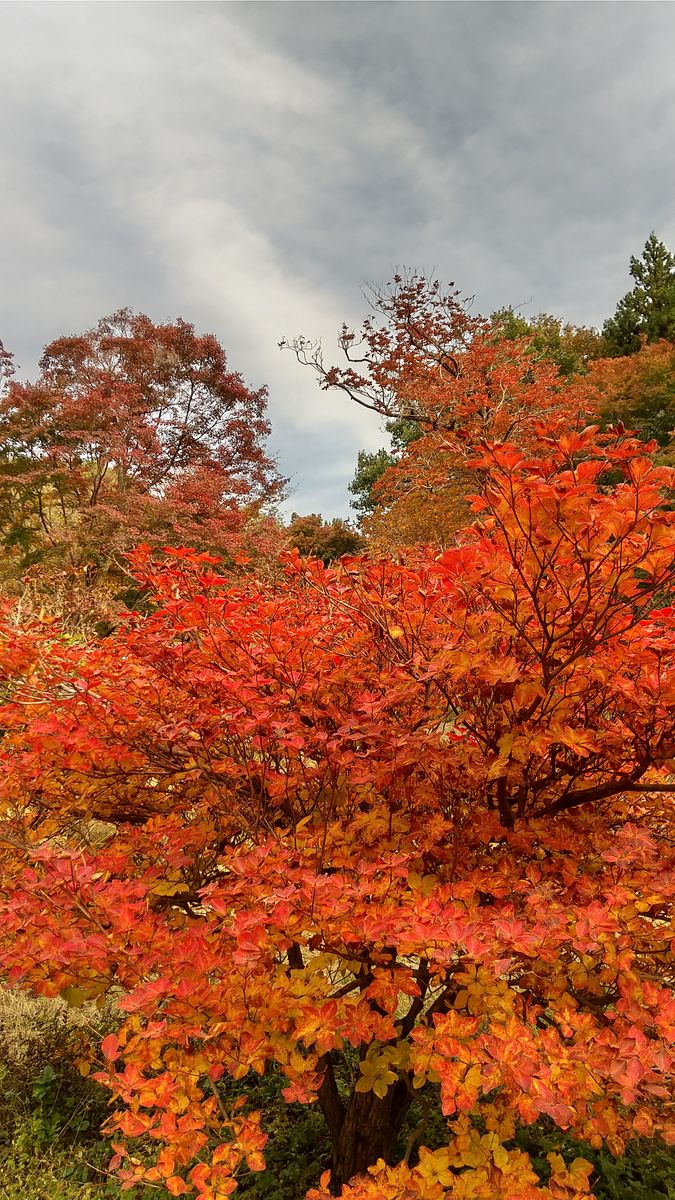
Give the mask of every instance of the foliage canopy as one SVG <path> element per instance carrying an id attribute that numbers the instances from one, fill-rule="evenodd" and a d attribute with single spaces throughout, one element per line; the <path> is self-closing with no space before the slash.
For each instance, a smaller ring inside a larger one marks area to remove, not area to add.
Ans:
<path id="1" fill-rule="evenodd" d="M 341 331 L 347 366 L 325 367 L 320 346 L 298 339 L 292 348 L 321 380 L 392 422 L 398 454 L 372 488 L 394 552 L 326 564 L 344 530 L 313 516 L 296 519 L 296 542 L 318 555 L 285 554 L 278 573 L 225 576 L 219 559 L 199 547 L 157 556 L 154 535 L 130 553 L 129 566 L 149 602 L 103 640 L 74 644 L 48 619 L 1 624 L 0 969 L 10 982 L 75 1005 L 119 994 L 123 1025 L 90 1049 L 84 1065 L 114 1098 L 110 1126 L 121 1185 L 222 1200 L 248 1173 L 266 1170 L 262 1114 L 230 1085 L 274 1068 L 288 1103 L 320 1106 L 331 1140 L 331 1166 L 307 1200 L 578 1200 L 590 1194 L 592 1165 L 551 1150 L 535 1171 L 527 1133 L 544 1120 L 599 1152 L 618 1154 L 637 1136 L 675 1141 L 672 1095 L 675 1070 L 675 655 L 675 471 L 655 461 L 656 444 L 592 421 L 601 393 L 615 407 L 643 395 L 643 376 L 667 354 L 661 342 L 626 360 L 565 375 L 529 334 L 497 337 L 495 323 L 471 317 L 459 292 L 410 274 L 379 293 L 360 333 Z M 264 398 L 227 373 L 221 349 L 183 323 L 160 328 L 124 313 L 86 336 L 49 347 L 38 386 L 7 384 L 2 398 L 7 490 L 30 475 L 31 496 L 58 497 L 62 515 L 54 527 L 76 553 L 92 553 L 84 506 L 125 518 L 124 546 L 145 527 L 126 502 L 175 505 L 174 485 L 216 473 L 236 511 L 273 493 L 279 481 L 263 451 Z M 444 1137 L 428 1142 L 423 1118 L 400 1145 L 407 1114 L 440 1098 Z"/>
<path id="2" fill-rule="evenodd" d="M 475 522 L 444 555 L 351 562 L 336 570 L 289 557 L 285 581 L 227 583 L 204 557 L 184 551 L 162 565 L 140 550 L 134 566 L 157 606 L 100 644 L 66 647 L 48 628 L 7 629 L 2 661 L 10 694 L 3 710 L 3 890 L 0 962 L 13 981 L 75 1002 L 122 987 L 125 1024 L 103 1043 L 100 1078 L 117 1098 L 118 1168 L 127 1183 L 163 1181 L 170 1192 L 210 1200 L 230 1193 L 242 1168 L 263 1169 L 265 1136 L 254 1111 L 224 1105 L 218 1081 L 276 1063 L 286 1077 L 286 1099 L 321 1104 L 333 1142 L 332 1173 L 312 1195 L 443 1197 L 578 1197 L 588 1194 L 589 1165 L 551 1157 L 549 1182 L 542 1186 L 523 1151 L 511 1148 L 515 1129 L 546 1115 L 564 1130 L 618 1153 L 629 1137 L 659 1132 L 672 1141 L 673 1001 L 673 766 L 675 747 L 674 613 L 657 598 L 673 587 L 673 515 L 661 506 L 674 478 L 625 435 L 562 431 L 561 418 L 548 416 L 527 452 L 505 444 L 485 448 L 465 465 L 476 474 Z M 413 1142 L 402 1161 L 387 1161 L 411 1099 L 431 1083 L 440 1087 L 448 1144 L 432 1152 Z M 137 1136 L 158 1146 L 153 1166 L 133 1154 Z M 355 1062 L 348 1084 L 336 1085 L 339 1061 Z M 623 479 L 609 491 L 600 482 L 609 468 Z"/>

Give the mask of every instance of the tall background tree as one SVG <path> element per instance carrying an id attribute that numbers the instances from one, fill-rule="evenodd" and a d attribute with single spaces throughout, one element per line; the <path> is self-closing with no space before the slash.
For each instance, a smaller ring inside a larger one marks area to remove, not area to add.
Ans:
<path id="1" fill-rule="evenodd" d="M 662 339 L 675 341 L 675 257 L 653 231 L 647 240 L 641 258 L 631 256 L 630 273 L 634 281 L 633 288 L 619 302 L 614 316 L 606 321 L 603 327 L 603 333 L 611 356 L 623 356 L 636 353 L 643 342 L 652 343 Z"/>
<path id="2" fill-rule="evenodd" d="M 364 325 L 359 339 L 344 326 L 341 342 L 354 367 L 325 369 L 319 348 L 296 342 L 295 348 L 302 360 L 312 362 L 324 387 L 338 387 L 384 416 L 391 445 L 374 453 L 360 451 L 354 478 L 349 487 L 352 503 L 371 546 L 392 551 L 397 545 L 430 542 L 445 546 L 465 517 L 466 481 L 457 458 L 452 462 L 442 436 L 452 410 L 465 424 L 465 449 L 482 437 L 496 437 L 500 410 L 515 400 L 513 380 L 497 405 L 486 379 L 483 391 L 467 378 L 480 341 L 490 332 L 495 345 L 512 342 L 512 355 L 522 363 L 522 381 L 532 373 L 558 371 L 561 390 L 589 374 L 585 415 L 606 425 L 621 422 L 645 441 L 657 441 L 660 461 L 670 461 L 675 419 L 673 345 L 675 341 L 675 258 L 652 233 L 640 259 L 630 259 L 635 288 L 620 301 L 615 315 L 600 330 L 571 323 L 544 312 L 528 319 L 510 307 L 495 311 L 488 320 L 463 323 L 456 306 L 466 315 L 469 306 L 453 288 L 446 294 L 439 284 L 409 273 L 373 295 L 374 314 Z M 435 412 L 409 400 L 426 371 L 427 395 L 435 397 Z M 450 348 L 450 360 L 458 368 L 454 382 L 447 370 L 439 369 L 439 346 Z M 478 429 L 475 419 L 478 412 L 489 413 L 493 428 Z M 414 363 L 399 348 L 408 348 L 412 329 L 418 354 Z M 472 396 L 473 416 L 457 402 L 460 391 Z M 439 391 L 445 390 L 445 418 L 438 420 Z"/>
<path id="3" fill-rule="evenodd" d="M 360 451 L 355 476 L 349 486 L 353 507 L 373 544 L 390 548 L 396 539 L 402 542 L 437 541 L 447 539 L 466 513 L 462 500 L 465 483 L 459 468 L 444 476 L 443 470 L 426 470 L 427 486 L 421 496 L 408 469 L 409 461 L 423 453 L 429 465 L 429 454 L 434 455 L 434 423 L 425 422 L 422 410 L 417 410 L 414 415 L 394 417 L 385 421 L 391 447 L 375 452 Z M 608 353 L 607 345 L 599 331 L 591 327 L 575 325 L 543 312 L 528 320 L 509 307 L 495 312 L 488 320 L 476 319 L 462 340 L 461 356 L 467 351 L 473 337 L 491 330 L 495 342 L 506 341 L 518 343 L 513 353 L 530 356 L 533 365 L 543 363 L 553 364 L 565 381 L 586 372 L 592 362 Z M 422 345 L 427 327 L 426 305 L 431 296 L 419 287 L 413 297 L 409 292 L 406 303 Z M 393 327 L 406 321 L 406 311 L 402 306 L 375 302 L 375 309 Z M 445 344 L 459 349 L 449 324 Z M 411 448 L 411 444 L 426 434 L 431 437 L 424 447 Z M 430 377 L 434 375 L 434 344 L 429 349 Z M 391 394 L 386 401 L 390 411 L 401 402 Z M 450 299 L 459 300 L 459 292 L 446 297 L 448 316 L 451 310 Z M 409 363 L 400 358 L 400 374 L 409 371 Z M 475 431 L 467 430 L 468 438 L 475 436 Z M 380 298 L 387 293 L 385 289 L 377 293 Z M 439 284 L 435 283 L 439 295 L 443 294 Z M 411 273 L 410 279 L 422 280 Z"/>
<path id="4" fill-rule="evenodd" d="M 444 288 L 439 281 L 408 270 L 396 274 L 388 285 L 369 288 L 370 313 L 357 331 L 344 324 L 338 340 L 345 361 L 343 365 L 326 366 L 321 345 L 301 337 L 288 344 L 302 364 L 315 369 L 322 389 L 341 391 L 356 403 L 383 417 L 392 448 L 374 453 L 360 452 L 356 475 L 350 486 L 353 507 L 359 512 L 363 530 L 381 549 L 390 545 L 393 526 L 406 529 L 405 541 L 432 541 L 435 530 L 456 527 L 460 516 L 456 465 L 440 472 L 434 482 L 434 497 L 428 488 L 422 504 L 408 502 L 410 491 L 402 464 L 410 447 L 432 432 L 441 437 L 454 423 L 452 383 L 459 378 L 461 356 L 478 333 L 487 329 L 487 322 L 471 313 L 471 299 L 462 295 L 452 282 Z M 399 467 L 397 496 L 391 496 L 390 485 Z M 397 500 L 400 511 L 392 515 L 392 506 Z"/>

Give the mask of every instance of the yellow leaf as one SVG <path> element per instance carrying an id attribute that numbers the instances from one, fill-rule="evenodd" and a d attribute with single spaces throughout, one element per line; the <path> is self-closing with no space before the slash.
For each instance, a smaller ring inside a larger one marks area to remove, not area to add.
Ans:
<path id="1" fill-rule="evenodd" d="M 159 883 L 151 890 L 150 895 L 165 896 L 169 897 L 186 893 L 190 890 L 188 885 L 184 883 L 173 883 L 165 881 Z"/>
<path id="2" fill-rule="evenodd" d="M 387 1047 L 384 1053 L 391 1065 L 401 1068 L 407 1068 L 410 1060 L 410 1044 L 405 1040 L 400 1040 L 393 1046 Z"/>
<path id="3" fill-rule="evenodd" d="M 319 953 L 310 958 L 305 967 L 304 970 L 310 974 L 323 972 L 336 964 L 337 960 L 335 955 L 328 953 Z M 284 974 L 287 968 L 283 968 Z"/>
<path id="4" fill-rule="evenodd" d="M 552 1179 L 556 1182 L 565 1182 L 567 1178 L 567 1170 L 565 1162 L 563 1158 L 559 1153 L 549 1152 L 546 1157 L 550 1167 Z"/>
<path id="5" fill-rule="evenodd" d="M 461 1154 L 461 1159 L 462 1165 L 478 1168 L 484 1165 L 488 1158 L 486 1150 L 478 1140 L 474 1140 L 470 1145 L 462 1149 Z"/>
<path id="6" fill-rule="evenodd" d="M 432 1152 L 423 1147 L 420 1150 L 419 1173 L 425 1181 L 433 1184 L 437 1183 L 444 1187 L 450 1187 L 455 1184 L 457 1178 L 450 1169 L 450 1155 L 448 1149 L 442 1148 Z"/>
<path id="7" fill-rule="evenodd" d="M 496 1133 L 492 1132 L 486 1135 L 481 1139 L 490 1149 L 494 1163 L 500 1170 L 504 1170 L 507 1166 L 509 1162 L 509 1154 L 500 1141 Z"/>
<path id="8" fill-rule="evenodd" d="M 69 1007 L 79 1008 L 85 1003 L 86 997 L 84 992 L 81 988 L 74 986 L 69 986 L 61 990 L 60 995 L 65 1000 Z"/>
<path id="9" fill-rule="evenodd" d="M 487 778 L 490 782 L 500 777 L 506 773 L 506 762 L 499 758 L 493 762 L 488 771 Z"/>
<path id="10" fill-rule="evenodd" d="M 578 1157 L 574 1159 L 569 1168 L 569 1178 L 574 1187 L 579 1191 L 587 1191 L 589 1186 L 589 1178 L 594 1168 L 590 1162 L 581 1157 Z"/>
<path id="11" fill-rule="evenodd" d="M 509 1160 L 509 1152 L 501 1145 L 493 1150 L 493 1160 L 498 1168 L 503 1171 L 508 1166 Z"/>
<path id="12" fill-rule="evenodd" d="M 499 757 L 502 758 L 508 757 L 512 748 L 514 740 L 514 735 L 511 733 L 506 733 L 498 740 L 499 753 Z"/>

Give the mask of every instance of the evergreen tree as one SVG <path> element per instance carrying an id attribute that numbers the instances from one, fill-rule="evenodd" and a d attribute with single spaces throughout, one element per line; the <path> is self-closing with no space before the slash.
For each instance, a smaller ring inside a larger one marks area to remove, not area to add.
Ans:
<path id="1" fill-rule="evenodd" d="M 634 281 L 633 289 L 619 301 L 614 316 L 605 322 L 603 331 L 611 357 L 624 356 L 638 352 L 642 341 L 653 343 L 663 339 L 675 341 L 675 257 L 652 231 L 646 242 L 641 259 L 631 256 L 630 273 Z"/>
<path id="2" fill-rule="evenodd" d="M 350 502 L 351 507 L 358 513 L 360 520 L 372 514 L 378 506 L 378 500 L 373 491 L 374 486 L 389 467 L 397 462 L 408 445 L 422 434 L 419 423 L 405 418 L 399 418 L 385 422 L 385 428 L 391 439 L 391 451 L 381 448 L 374 452 L 359 450 L 354 478 L 348 486 L 353 498 Z"/>

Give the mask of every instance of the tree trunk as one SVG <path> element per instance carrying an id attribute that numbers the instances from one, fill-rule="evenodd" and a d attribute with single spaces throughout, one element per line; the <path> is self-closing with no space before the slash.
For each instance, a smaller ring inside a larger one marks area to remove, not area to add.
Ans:
<path id="1" fill-rule="evenodd" d="M 388 1162 L 412 1097 L 402 1079 L 390 1088 L 382 1100 L 372 1092 L 365 1093 L 353 1092 L 346 1105 L 339 1100 L 331 1072 L 325 1079 L 319 1094 L 319 1101 L 330 1131 L 332 1140 L 331 1178 L 330 1186 L 332 1194 L 339 1195 L 343 1185 L 356 1175 L 362 1174 L 380 1158 Z"/>

